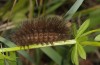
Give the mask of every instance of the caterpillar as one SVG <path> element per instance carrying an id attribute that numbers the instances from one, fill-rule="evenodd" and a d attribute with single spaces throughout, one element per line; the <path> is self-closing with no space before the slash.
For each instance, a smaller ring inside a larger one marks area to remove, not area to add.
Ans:
<path id="1" fill-rule="evenodd" d="M 67 28 L 66 23 L 62 17 L 58 16 L 49 16 L 45 17 L 41 17 L 33 18 L 32 20 L 28 20 L 24 21 L 16 31 L 12 34 L 11 35 L 11 41 L 12 41 L 18 45 L 21 46 L 29 45 L 34 44 L 44 44 L 45 43 L 46 44 L 51 43 L 49 44 L 53 44 L 53 42 L 59 41 L 63 41 L 67 39 L 68 37 L 68 33 L 67 35 L 68 31 L 68 26 Z"/>

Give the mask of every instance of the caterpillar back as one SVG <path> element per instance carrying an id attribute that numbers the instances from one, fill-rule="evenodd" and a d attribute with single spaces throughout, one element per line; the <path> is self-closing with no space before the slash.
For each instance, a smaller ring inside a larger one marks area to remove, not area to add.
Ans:
<path id="1" fill-rule="evenodd" d="M 20 29 L 18 29 L 12 34 L 11 35 L 11 40 L 17 44 L 17 45 L 22 46 L 33 44 L 40 44 L 38 43 L 44 44 L 44 43 L 48 44 L 48 42 L 52 44 L 53 42 L 58 41 L 63 41 L 67 39 L 68 38 L 68 34 L 66 33 L 68 33 L 68 29 L 66 25 L 66 22 L 64 22 L 63 18 L 62 18 L 58 16 L 51 16 L 47 17 L 41 17 L 35 18 L 31 20 L 27 20 L 23 22 L 19 28 Z"/>

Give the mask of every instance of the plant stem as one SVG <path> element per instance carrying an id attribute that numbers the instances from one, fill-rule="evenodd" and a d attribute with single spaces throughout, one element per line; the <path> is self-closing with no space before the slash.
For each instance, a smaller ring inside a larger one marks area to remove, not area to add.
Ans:
<path id="1" fill-rule="evenodd" d="M 77 42 L 74 40 L 65 40 L 67 41 L 63 41 L 53 42 L 53 44 L 50 43 L 46 44 L 44 42 L 43 46 L 41 43 L 36 45 L 36 44 L 31 45 L 27 46 L 19 46 L 8 48 L 2 48 L 1 47 L 0 52 L 4 52 L 13 51 L 24 50 L 36 48 L 39 48 L 52 46 L 65 45 L 71 44 L 75 44 Z M 2 42 L 3 42 L 3 41 L 2 40 Z M 6 41 L 6 43 L 7 43 L 7 42 Z"/>

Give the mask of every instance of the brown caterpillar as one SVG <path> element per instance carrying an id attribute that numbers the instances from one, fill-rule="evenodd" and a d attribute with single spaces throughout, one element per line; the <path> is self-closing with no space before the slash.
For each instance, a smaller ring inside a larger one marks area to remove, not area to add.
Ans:
<path id="1" fill-rule="evenodd" d="M 67 35 L 68 31 L 68 27 L 66 26 L 66 22 L 64 22 L 63 18 L 58 16 L 49 16 L 47 17 L 41 17 L 35 18 L 31 20 L 24 21 L 21 26 L 20 26 L 18 30 L 16 30 L 14 34 L 11 35 L 11 40 L 17 44 L 17 45 L 22 46 L 33 44 L 40 44 L 38 43 L 44 44 L 44 43 L 48 44 L 49 41 L 51 44 L 56 41 L 63 41 L 67 39 L 68 37 L 68 33 Z"/>

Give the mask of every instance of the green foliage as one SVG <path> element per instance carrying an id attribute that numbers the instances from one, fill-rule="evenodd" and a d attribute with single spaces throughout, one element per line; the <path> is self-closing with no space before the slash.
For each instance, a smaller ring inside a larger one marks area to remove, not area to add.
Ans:
<path id="1" fill-rule="evenodd" d="M 51 44 L 45 45 L 29 45 L 29 47 L 26 46 L 21 49 L 14 43 L 10 41 L 5 38 L 2 37 L 2 33 L 1 35 L 0 38 L 0 42 L 1 42 L 8 48 L 1 48 L 0 51 L 0 65 L 5 65 L 3 64 L 10 65 L 23 65 L 19 62 L 18 64 L 17 60 L 18 56 L 16 56 L 17 53 L 12 51 L 16 51 L 23 56 L 32 63 L 39 65 L 42 60 L 41 61 L 41 56 L 43 53 L 47 55 L 52 61 L 49 62 L 51 63 L 47 65 L 55 65 L 53 64 L 62 65 L 67 65 L 65 64 L 71 65 L 70 61 L 69 61 L 71 58 L 72 63 L 76 65 L 79 65 L 79 57 L 83 59 L 86 59 L 86 48 L 84 51 L 84 47 L 90 45 L 88 46 L 99 46 L 100 48 L 100 34 L 95 37 L 94 39 L 90 40 L 89 34 L 90 35 L 92 35 L 94 33 L 100 33 L 100 26 L 98 29 L 98 27 L 100 24 L 100 10 L 100 6 L 77 12 L 76 12 L 79 8 L 84 0 L 76 0 L 76 1 L 73 5 L 68 11 L 64 12 L 63 13 L 64 16 L 62 17 L 66 20 L 69 21 L 70 19 L 77 18 L 81 12 L 81 16 L 85 15 L 89 15 L 85 22 L 83 22 L 81 26 L 77 30 L 78 24 L 75 23 L 77 22 L 72 23 L 72 35 L 74 39 L 67 40 L 63 41 L 54 42 L 54 44 L 52 45 Z M 5 3 L 5 4 L 0 10 L 0 18 L 1 20 L 6 22 L 7 20 L 11 20 L 8 22 L 12 23 L 16 28 L 21 22 L 22 21 L 28 19 L 32 19 L 34 17 L 42 16 L 46 16 L 50 14 L 55 14 L 57 12 L 56 10 L 67 3 L 68 2 L 70 1 L 66 0 L 51 0 L 51 2 L 46 0 L 40 0 L 40 2 L 37 1 L 39 0 L 16 0 L 12 1 L 10 0 Z M 37 52 L 36 55 L 35 59 L 31 58 L 29 54 L 25 51 L 22 50 L 34 49 L 35 48 L 39 48 L 41 49 L 35 52 Z M 57 47 L 55 48 L 58 44 L 61 48 Z M 70 51 L 66 50 L 69 46 L 69 50 L 72 50 Z M 92 49 L 96 49 L 98 48 L 94 48 L 92 47 Z M 66 7 L 65 11 L 67 9 L 67 5 Z M 2 54 L 5 52 L 7 54 Z M 8 31 L 4 31 L 3 33 L 6 32 Z M 39 53 L 40 51 L 41 50 L 41 53 Z M 52 46 L 53 46 L 54 47 L 49 47 Z M 44 47 L 46 48 L 41 48 Z M 74 18 L 73 16 L 74 14 Z M 0 29 L 2 29 L 1 27 Z M 6 36 L 8 36 L 7 34 Z M 61 49 L 62 48 L 64 49 Z"/>
<path id="2" fill-rule="evenodd" d="M 75 65 L 79 65 L 78 57 L 78 53 L 80 57 L 84 59 L 86 59 L 86 53 L 83 48 L 84 47 L 80 45 L 81 42 L 77 40 L 80 38 L 80 37 L 88 27 L 89 25 L 90 20 L 89 19 L 85 21 L 80 27 L 77 32 L 77 34 L 75 38 L 76 39 L 76 43 L 72 50 L 72 51 L 71 55 L 72 53 L 71 57 L 72 61 Z"/>
<path id="3" fill-rule="evenodd" d="M 85 35 L 86 37 L 87 34 L 91 34 L 93 32 L 98 31 L 98 29 L 94 31 L 91 31 L 84 33 L 87 28 L 89 27 L 90 21 L 88 18 L 80 27 L 77 32 L 77 34 L 75 38 L 76 39 L 76 43 L 72 50 L 72 51 L 71 55 L 72 53 L 71 57 L 72 61 L 75 65 L 79 65 L 78 57 L 78 53 L 80 57 L 84 59 L 86 59 L 86 52 L 84 50 L 82 45 L 81 44 L 82 41 L 86 41 L 88 39 L 83 39 Z M 90 43 L 92 45 L 96 44 L 94 45 L 97 45 L 97 47 L 100 43 L 100 42 L 93 42 L 95 43 L 91 42 L 94 43 L 92 44 L 90 42 L 87 42 L 88 45 Z M 98 38 L 97 36 L 96 40 Z M 99 31 L 100 31 L 100 30 L 99 29 Z M 82 39 L 81 40 L 81 38 L 82 38 Z"/>

